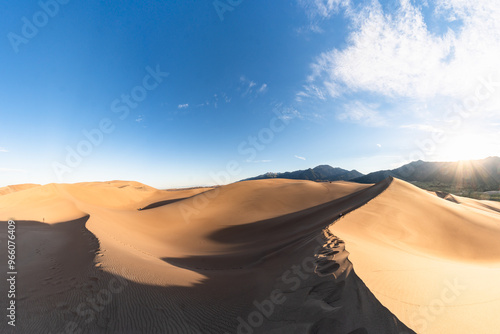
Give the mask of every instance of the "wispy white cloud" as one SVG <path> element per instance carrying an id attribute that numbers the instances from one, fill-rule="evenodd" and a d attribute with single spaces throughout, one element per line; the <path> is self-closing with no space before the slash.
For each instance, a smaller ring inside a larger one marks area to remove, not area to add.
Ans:
<path id="1" fill-rule="evenodd" d="M 334 14 L 338 13 L 341 8 L 349 5 L 351 1 L 347 0 L 298 0 L 299 4 L 304 8 L 307 14 L 311 17 L 322 17 L 324 18 L 329 17 Z"/>
<path id="2" fill-rule="evenodd" d="M 312 98 L 310 97 L 316 98 L 320 100 L 326 100 L 326 95 L 324 91 L 319 87 L 312 83 L 311 84 L 305 85 L 303 86 L 303 90 L 298 92 L 296 95 L 296 101 L 301 102 L 302 102 L 304 98 Z"/>
<path id="3" fill-rule="evenodd" d="M 244 97 L 249 96 L 254 96 L 254 97 L 259 94 L 265 93 L 267 90 L 268 86 L 266 83 L 260 84 L 254 81 L 249 79 L 246 77 L 242 75 L 240 78 L 241 87 L 240 90 L 243 91 L 242 95 L 240 96 Z M 256 87 L 259 86 L 259 88 Z"/>
<path id="4" fill-rule="evenodd" d="M 0 152 L 6 153 L 9 152 L 8 150 L 3 147 L 0 147 Z"/>
<path id="5" fill-rule="evenodd" d="M 381 144 L 377 144 L 376 143 L 377 147 L 381 148 L 383 146 Z"/>
<path id="6" fill-rule="evenodd" d="M 139 123 L 143 121 L 144 120 L 143 115 L 140 115 L 134 120 Z"/>
<path id="7" fill-rule="evenodd" d="M 301 160 L 306 160 L 306 158 L 304 157 L 300 157 L 302 156 L 295 155 L 294 157 Z"/>
<path id="8" fill-rule="evenodd" d="M 360 101 L 355 101 L 350 103 L 343 106 L 343 111 L 338 114 L 337 117 L 340 121 L 346 121 L 372 127 L 377 127 L 387 125 L 387 123 L 383 116 L 378 111 L 379 106 L 375 104 L 370 104 L 364 103 Z"/>
<path id="9" fill-rule="evenodd" d="M 284 121 L 289 121 L 293 119 L 303 119 L 303 115 L 295 108 L 288 106 L 286 106 L 281 103 L 277 103 L 274 107 L 273 109 L 273 113 L 280 119 Z"/>
<path id="10" fill-rule="evenodd" d="M 222 93 L 222 97 L 223 97 L 225 102 L 228 103 L 232 102 L 231 101 L 231 98 L 226 95 L 226 93 Z"/>
<path id="11" fill-rule="evenodd" d="M 185 104 L 180 104 L 178 105 L 178 109 L 185 109 L 189 107 L 189 104 L 187 103 Z"/>
<path id="12" fill-rule="evenodd" d="M 297 33 L 298 34 L 317 33 L 317 34 L 324 33 L 324 29 L 323 29 L 316 23 L 309 23 L 311 24 L 300 27 L 295 30 Z"/>
<path id="13" fill-rule="evenodd" d="M 462 26 L 454 31 L 450 28 L 442 35 L 431 32 L 427 26 L 421 9 L 408 0 L 400 0 L 400 5 L 394 13 L 387 13 L 377 0 L 371 1 L 369 5 L 355 7 L 348 5 L 342 1 L 313 1 L 318 15 L 328 16 L 343 6 L 347 6 L 346 15 L 352 22 L 352 30 L 347 40 L 347 46 L 342 49 L 336 48 L 321 54 L 311 66 L 312 72 L 308 80 L 310 86 L 320 90 L 322 94 L 337 97 L 346 93 L 361 92 L 373 93 L 388 97 L 397 97 L 425 99 L 441 96 L 455 98 L 463 98 L 477 87 L 478 78 L 498 69 L 498 60 L 500 56 L 500 30 L 497 25 L 500 20 L 500 7 L 495 1 L 483 0 L 440 0 L 434 13 L 435 19 L 443 21 L 461 20 Z"/>
<path id="14" fill-rule="evenodd" d="M 260 93 L 264 93 L 267 89 L 267 84 L 263 83 L 265 84 L 262 84 L 258 91 Z"/>
<path id="15" fill-rule="evenodd" d="M 412 129 L 425 132 L 438 132 L 441 130 L 429 124 L 407 124 L 409 125 L 404 125 L 400 126 L 401 128 Z"/>
<path id="16" fill-rule="evenodd" d="M 309 18 L 309 22 L 295 29 L 296 33 L 308 39 L 310 34 L 321 34 L 325 33 L 324 27 L 326 28 L 325 22 L 331 17 L 341 12 L 341 9 L 349 7 L 350 0 L 297 0 L 298 4 Z"/>

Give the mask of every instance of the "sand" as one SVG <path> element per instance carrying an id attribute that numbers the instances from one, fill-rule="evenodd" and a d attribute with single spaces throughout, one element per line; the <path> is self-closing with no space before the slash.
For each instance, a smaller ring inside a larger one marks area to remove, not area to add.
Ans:
<path id="1" fill-rule="evenodd" d="M 500 308 L 500 287 L 494 285 L 500 277 L 500 207 L 497 203 L 431 194 L 399 180 L 388 179 L 373 186 L 348 182 L 320 182 L 274 179 L 241 182 L 220 187 L 177 190 L 159 190 L 136 182 L 120 181 L 72 184 L 20 185 L 0 189 L 0 242 L 5 245 L 8 219 L 17 221 L 17 317 L 15 330 L 4 321 L 0 325 L 1 333 L 343 333 L 347 334 L 378 333 L 491 333 L 500 326 L 495 316 Z M 0 252 L 2 258 L 7 259 L 6 246 Z M 0 295 L 7 296 L 6 287 L 2 285 Z M 1 270 L 7 271 L 3 259 Z"/>
<path id="2" fill-rule="evenodd" d="M 345 240 L 357 273 L 382 304 L 390 309 L 400 320 L 418 333 L 495 333 L 500 327 L 500 320 L 497 315 L 500 310 L 500 219 L 498 202 L 480 201 L 449 195 L 439 198 L 400 180 L 394 180 L 387 190 L 364 207 L 352 213 L 330 228 L 339 236 Z"/>

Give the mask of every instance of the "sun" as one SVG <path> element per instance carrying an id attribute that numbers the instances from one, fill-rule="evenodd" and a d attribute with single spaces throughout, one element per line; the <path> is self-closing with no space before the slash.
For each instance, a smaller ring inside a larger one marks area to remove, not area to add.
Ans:
<path id="1" fill-rule="evenodd" d="M 485 136 L 477 133 L 467 133 L 463 134 L 460 134 L 449 136 L 445 142 L 441 146 L 440 144 L 435 156 L 442 161 L 450 161 L 473 160 L 482 159 L 491 156 L 498 155 L 498 147 L 493 146 L 497 146 Z"/>

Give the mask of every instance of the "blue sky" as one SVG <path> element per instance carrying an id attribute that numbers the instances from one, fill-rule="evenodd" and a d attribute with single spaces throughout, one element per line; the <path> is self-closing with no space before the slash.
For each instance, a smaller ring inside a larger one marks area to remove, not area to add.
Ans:
<path id="1" fill-rule="evenodd" d="M 98 1 L 45 0 L 0 3 L 0 63 L 0 184 L 98 181 L 120 179 L 135 180 L 159 187 L 178 187 L 230 182 L 270 171 L 297 170 L 324 164 L 365 172 L 393 168 L 413 160 L 459 160 L 499 155 L 500 105 L 500 9 L 490 1 L 471 2 L 464 0 L 408 1 L 301 0 L 287 1 L 121 1 L 117 3 Z"/>

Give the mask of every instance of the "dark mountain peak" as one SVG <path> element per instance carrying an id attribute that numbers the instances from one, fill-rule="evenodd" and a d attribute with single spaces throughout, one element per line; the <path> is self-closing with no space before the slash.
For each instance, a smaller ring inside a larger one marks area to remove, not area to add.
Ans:
<path id="1" fill-rule="evenodd" d="M 338 167 L 333 167 L 329 165 L 319 165 L 315 167 L 314 166 L 313 170 L 344 170 Z"/>
<path id="2" fill-rule="evenodd" d="M 355 170 L 347 170 L 337 167 L 333 167 L 329 165 L 320 165 L 313 168 L 309 168 L 304 170 L 299 170 L 290 172 L 278 173 L 269 172 L 259 176 L 247 179 L 248 180 L 275 178 L 300 179 L 304 180 L 323 181 L 329 181 L 350 180 L 357 177 L 363 176 L 363 174 Z"/>

